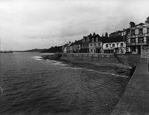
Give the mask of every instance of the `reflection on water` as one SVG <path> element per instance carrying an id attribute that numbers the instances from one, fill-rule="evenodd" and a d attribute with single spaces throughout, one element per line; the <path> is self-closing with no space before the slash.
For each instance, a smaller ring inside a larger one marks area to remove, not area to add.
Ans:
<path id="1" fill-rule="evenodd" d="M 19 53 L 15 54 L 3 54 L 0 56 L 1 62 L 0 61 L 1 66 L 0 77 L 1 75 L 0 83 L 1 91 L 3 88 L 3 95 L 0 95 L 0 115 L 10 115 L 8 114 L 15 115 L 90 115 L 109 114 L 118 101 L 124 89 L 125 85 L 127 81 L 125 78 L 113 77 L 109 74 L 106 75 L 94 72 L 88 71 L 84 69 L 80 68 L 69 67 L 69 65 L 57 61 L 49 60 L 41 60 L 40 54 L 34 53 Z"/>
<path id="2" fill-rule="evenodd" d="M 42 57 L 40 56 L 32 56 L 34 57 L 30 57 L 36 60 L 42 60 Z"/>

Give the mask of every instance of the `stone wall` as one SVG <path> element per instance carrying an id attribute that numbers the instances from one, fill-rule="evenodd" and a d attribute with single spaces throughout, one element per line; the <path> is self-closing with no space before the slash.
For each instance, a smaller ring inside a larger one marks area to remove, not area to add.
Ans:
<path id="1" fill-rule="evenodd" d="M 140 55 L 138 54 L 126 54 L 122 55 L 117 55 L 117 57 L 120 63 L 125 64 L 123 65 L 128 65 L 132 67 L 136 66 L 140 60 Z"/>
<path id="2" fill-rule="evenodd" d="M 67 54 L 62 54 L 62 58 L 60 58 L 65 60 L 72 61 L 82 61 L 89 62 L 93 62 L 106 63 L 104 62 L 109 63 L 120 63 L 118 61 L 113 54 L 96 54 L 82 53 L 77 54 L 79 53 L 69 53 Z"/>
<path id="3" fill-rule="evenodd" d="M 61 58 L 62 60 L 73 61 L 82 62 L 82 61 L 86 62 L 105 63 L 120 64 L 131 66 L 131 67 L 136 66 L 139 61 L 140 57 L 139 55 L 135 55 L 129 54 L 121 55 L 107 54 L 103 53 L 105 54 L 97 54 L 81 53 L 64 53 Z"/>
<path id="4" fill-rule="evenodd" d="M 149 46 L 142 46 L 141 49 L 141 58 L 149 58 Z"/>

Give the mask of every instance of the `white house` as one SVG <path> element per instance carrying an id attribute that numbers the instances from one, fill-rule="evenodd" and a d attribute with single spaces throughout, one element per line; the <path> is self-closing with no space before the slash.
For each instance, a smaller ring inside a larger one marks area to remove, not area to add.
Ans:
<path id="1" fill-rule="evenodd" d="M 104 54 L 105 53 L 110 53 L 125 54 L 126 52 L 126 47 L 125 38 L 122 36 L 114 36 L 116 37 L 112 37 L 104 38 L 103 41 L 103 46 L 102 46 Z"/>
<path id="2" fill-rule="evenodd" d="M 70 53 L 70 47 L 72 43 L 70 41 L 69 43 L 62 46 L 63 53 Z"/>

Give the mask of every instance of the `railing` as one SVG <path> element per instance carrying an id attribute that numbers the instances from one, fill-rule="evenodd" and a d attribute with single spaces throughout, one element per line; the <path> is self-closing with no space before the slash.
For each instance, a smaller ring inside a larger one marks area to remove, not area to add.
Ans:
<path id="1" fill-rule="evenodd" d="M 131 34 L 127 35 L 127 37 L 132 38 L 138 37 L 142 37 L 149 36 L 149 34 L 138 34 L 130 35 Z"/>
<path id="2" fill-rule="evenodd" d="M 149 43 L 145 42 L 140 42 L 128 43 L 127 41 L 126 45 L 147 45 Z"/>

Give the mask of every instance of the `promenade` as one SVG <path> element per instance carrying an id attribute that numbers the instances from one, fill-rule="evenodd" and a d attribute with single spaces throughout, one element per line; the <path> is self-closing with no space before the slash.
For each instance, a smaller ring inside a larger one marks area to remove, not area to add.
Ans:
<path id="1" fill-rule="evenodd" d="M 119 102 L 111 114 L 112 115 L 149 115 L 149 72 L 148 63 L 147 59 L 140 59 L 140 61 L 137 66 L 135 71 L 126 88 L 124 93 Z"/>

